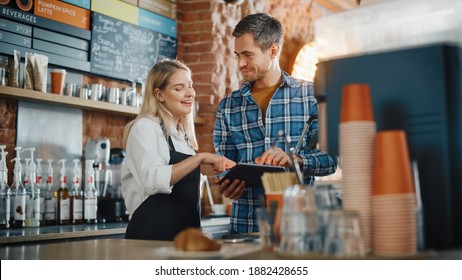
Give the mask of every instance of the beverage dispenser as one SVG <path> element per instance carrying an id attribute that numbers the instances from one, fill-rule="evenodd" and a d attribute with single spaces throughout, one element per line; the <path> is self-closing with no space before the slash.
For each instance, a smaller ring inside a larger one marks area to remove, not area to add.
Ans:
<path id="1" fill-rule="evenodd" d="M 112 171 L 109 163 L 110 155 L 110 143 L 109 139 L 105 138 L 95 138 L 88 141 L 85 148 L 85 160 L 94 160 L 93 166 L 85 166 L 85 178 L 87 178 L 91 167 L 94 171 L 94 181 L 96 189 L 98 196 L 98 221 L 105 221 L 105 218 L 101 215 L 99 206 L 102 201 L 108 198 L 108 187 L 112 178 Z"/>

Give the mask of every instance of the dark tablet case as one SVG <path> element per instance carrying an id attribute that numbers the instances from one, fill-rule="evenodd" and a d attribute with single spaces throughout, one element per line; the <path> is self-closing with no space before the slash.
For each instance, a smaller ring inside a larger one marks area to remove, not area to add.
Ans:
<path id="1" fill-rule="evenodd" d="M 263 165 L 257 164 L 252 164 L 238 163 L 220 180 L 219 184 L 221 184 L 224 180 L 229 179 L 232 181 L 238 179 L 246 181 L 246 187 L 262 188 L 263 186 L 261 179 L 261 176 L 266 172 L 283 172 L 286 170 L 284 167 L 278 166 Z"/>

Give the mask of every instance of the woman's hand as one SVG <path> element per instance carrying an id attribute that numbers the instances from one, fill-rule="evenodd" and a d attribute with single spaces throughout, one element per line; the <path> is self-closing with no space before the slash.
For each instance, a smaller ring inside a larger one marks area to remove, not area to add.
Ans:
<path id="1" fill-rule="evenodd" d="M 216 174 L 220 173 L 235 166 L 236 164 L 234 161 L 230 160 L 223 156 L 218 155 L 211 153 L 200 153 L 203 157 L 202 163 L 212 165 L 212 168 Z"/>
<path id="2" fill-rule="evenodd" d="M 234 161 L 230 160 L 223 156 L 218 155 L 211 153 L 199 153 L 194 156 L 188 158 L 180 162 L 173 165 L 172 173 L 170 182 L 172 186 L 191 172 L 201 164 L 207 164 L 212 166 L 213 171 L 217 174 L 221 173 L 226 170 L 231 168 L 236 164 Z"/>

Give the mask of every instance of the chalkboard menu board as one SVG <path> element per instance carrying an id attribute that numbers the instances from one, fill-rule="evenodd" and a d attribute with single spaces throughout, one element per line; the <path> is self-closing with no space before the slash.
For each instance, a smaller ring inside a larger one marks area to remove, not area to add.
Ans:
<path id="1" fill-rule="evenodd" d="M 92 32 L 90 61 L 91 73 L 124 80 L 134 80 L 141 79 L 145 80 L 148 72 L 154 63 L 163 58 L 176 58 L 177 52 L 177 42 L 175 38 L 107 16 L 94 12 L 92 14 Z"/>

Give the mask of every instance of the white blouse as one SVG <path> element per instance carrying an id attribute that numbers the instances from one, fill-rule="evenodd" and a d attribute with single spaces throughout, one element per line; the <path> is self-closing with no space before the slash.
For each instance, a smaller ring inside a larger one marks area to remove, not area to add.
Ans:
<path id="1" fill-rule="evenodd" d="M 127 139 L 126 154 L 125 160 L 121 172 L 121 188 L 125 203 L 130 217 L 141 203 L 151 195 L 159 193 L 163 193 L 167 194 L 171 193 L 173 187 L 170 183 L 172 169 L 172 165 L 169 165 L 170 157 L 169 146 L 159 122 L 146 118 L 141 118 L 135 122 Z M 192 155 L 196 154 L 194 150 L 185 139 L 185 134 L 174 129 L 171 133 L 171 137 L 175 150 L 182 153 Z"/>

